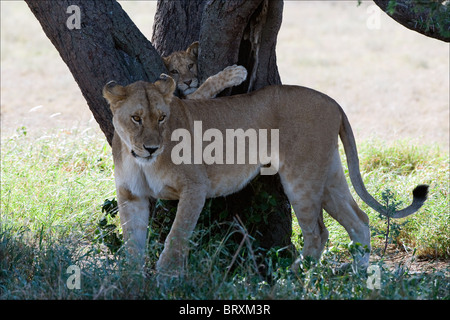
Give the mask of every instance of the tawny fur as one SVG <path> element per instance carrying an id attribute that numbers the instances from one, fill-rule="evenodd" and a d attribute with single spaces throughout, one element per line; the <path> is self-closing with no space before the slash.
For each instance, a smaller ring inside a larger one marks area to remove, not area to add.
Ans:
<path id="1" fill-rule="evenodd" d="M 213 98 L 222 91 L 227 88 L 239 85 L 247 78 L 247 70 L 242 66 L 233 65 L 227 67 L 222 71 L 210 77 L 199 87 L 199 83 L 197 71 L 198 50 L 199 42 L 194 42 L 188 47 L 186 51 L 177 51 L 168 56 L 163 58 L 164 63 L 170 74 L 175 80 L 183 98 L 190 99 L 208 99 Z"/>
<path id="2" fill-rule="evenodd" d="M 184 127 L 193 136 L 194 121 L 202 121 L 203 132 L 211 128 L 217 129 L 225 135 L 225 129 L 279 129 L 279 173 L 284 190 L 297 216 L 304 238 L 303 255 L 319 258 L 328 238 L 328 232 L 323 222 L 322 212 L 323 208 L 344 227 L 352 240 L 370 249 L 369 218 L 356 204 L 347 185 L 338 150 L 338 137 L 340 136 L 346 152 L 351 181 L 359 196 L 373 208 L 384 214 L 383 207 L 367 193 L 361 178 L 355 141 L 348 120 L 340 106 L 330 97 L 311 89 L 295 86 L 270 86 L 248 94 L 207 100 L 182 100 L 173 96 L 176 84 L 171 77 L 165 76 L 155 83 L 137 82 L 124 87 L 113 83 L 105 86 L 103 93 L 110 104 L 115 130 L 112 148 L 115 167 L 115 177 L 121 222 L 125 239 L 131 252 L 138 254 L 144 253 L 149 218 L 148 197 L 179 200 L 176 217 L 157 265 L 157 270 L 163 274 L 179 274 L 183 269 L 189 240 L 206 199 L 236 192 L 250 181 L 266 163 L 246 164 L 173 164 L 170 151 L 179 143 L 170 139 L 173 131 Z M 426 186 L 416 188 L 413 204 L 403 210 L 396 213 L 394 217 L 404 216 L 416 212 L 426 199 Z M 360 266 L 367 266 L 370 254 L 366 252 L 358 258 Z"/>

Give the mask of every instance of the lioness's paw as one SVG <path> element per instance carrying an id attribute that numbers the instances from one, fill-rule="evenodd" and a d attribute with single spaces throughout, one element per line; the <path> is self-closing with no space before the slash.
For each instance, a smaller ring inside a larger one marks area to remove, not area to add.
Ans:
<path id="1" fill-rule="evenodd" d="M 247 76 L 247 72 L 246 68 L 242 66 L 233 65 L 225 68 L 221 73 L 221 77 L 226 81 L 227 85 L 227 87 L 232 86 L 236 86 L 240 84 L 245 80 Z"/>

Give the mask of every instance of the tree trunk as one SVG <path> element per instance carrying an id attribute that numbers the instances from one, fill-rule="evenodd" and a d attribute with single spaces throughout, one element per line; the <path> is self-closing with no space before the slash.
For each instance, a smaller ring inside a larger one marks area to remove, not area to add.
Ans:
<path id="1" fill-rule="evenodd" d="M 226 91 L 222 95 L 250 92 L 268 85 L 281 83 L 277 68 L 275 48 L 278 31 L 281 25 L 283 2 L 266 0 L 252 1 L 239 0 L 233 1 L 205 0 L 159 2 L 154 25 L 152 41 L 160 54 L 165 56 L 174 51 L 184 50 L 194 41 L 200 41 L 198 65 L 199 75 L 201 82 L 232 64 L 240 64 L 247 68 L 249 75 L 248 80 L 238 87 Z M 291 246 L 290 236 L 292 232 L 292 223 L 290 205 L 283 191 L 278 175 L 258 177 L 240 192 L 227 197 L 213 200 L 211 207 L 212 219 L 220 221 L 224 211 L 228 213 L 227 219 L 231 221 L 236 214 L 241 217 L 251 235 L 258 240 L 259 244 L 264 248 Z M 173 16 L 180 17 L 182 24 L 174 24 Z"/>
<path id="2" fill-rule="evenodd" d="M 184 50 L 195 41 L 199 41 L 199 34 L 203 10 L 206 0 L 191 0 L 189 1 L 158 1 L 157 8 L 154 21 L 152 43 L 161 56 L 168 56 L 171 52 Z"/>
<path id="3" fill-rule="evenodd" d="M 155 81 L 162 72 L 167 72 L 161 58 L 152 45 L 139 30 L 118 3 L 114 1 L 71 0 L 49 1 L 39 0 L 41 1 L 26 0 L 29 7 L 40 23 L 44 31 L 60 54 L 75 79 L 95 118 L 111 145 L 114 129 L 112 123 L 112 114 L 105 100 L 102 96 L 102 88 L 108 81 L 113 80 L 125 85 L 140 80 Z M 80 7 L 80 28 L 69 29 L 66 23 L 73 13 L 68 8 L 73 5 Z"/>
<path id="4" fill-rule="evenodd" d="M 110 144 L 113 136 L 112 116 L 108 106 L 101 93 L 104 85 L 112 79 L 124 85 L 140 80 L 154 82 L 165 69 L 159 54 L 166 55 L 175 50 L 183 50 L 195 40 L 200 40 L 199 72 L 202 80 L 236 62 L 243 65 L 249 70 L 249 79 L 244 84 L 233 90 L 233 94 L 255 90 L 267 85 L 280 83 L 276 62 L 275 50 L 276 38 L 281 22 L 283 3 L 279 1 L 258 0 L 252 1 L 208 1 L 204 0 L 186 1 L 160 1 L 155 19 L 154 30 L 152 41 L 157 49 L 145 38 L 116 1 L 71 0 L 51 1 L 41 1 L 25 0 L 73 75 L 95 118 Z M 246 216 L 255 222 L 246 226 L 265 248 L 290 246 L 291 224 L 291 210 L 277 175 L 259 178 L 241 192 L 225 199 L 214 200 L 212 207 L 217 217 L 225 206 L 231 218 L 238 214 L 244 221 Z M 69 28 L 66 22 L 74 14 L 68 8 L 73 5 L 80 8 L 80 28 Z M 149 204 L 154 207 L 155 201 Z"/>

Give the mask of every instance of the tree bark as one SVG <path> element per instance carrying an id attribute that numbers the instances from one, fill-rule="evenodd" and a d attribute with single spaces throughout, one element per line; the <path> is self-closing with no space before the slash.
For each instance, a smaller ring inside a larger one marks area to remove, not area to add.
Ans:
<path id="1" fill-rule="evenodd" d="M 283 2 L 266 0 L 252 1 L 236 1 L 224 3 L 217 0 L 209 2 L 206 7 L 200 33 L 199 69 L 203 81 L 210 75 L 218 72 L 227 66 L 237 63 L 245 66 L 249 72 L 249 77 L 240 90 L 234 90 L 232 94 L 252 91 L 268 85 L 281 84 L 276 63 L 276 55 L 275 50 L 277 37 L 281 24 L 282 18 Z"/>
<path id="2" fill-rule="evenodd" d="M 185 50 L 188 46 L 199 39 L 199 34 L 203 10 L 206 0 L 191 0 L 189 1 L 158 1 L 153 28 L 152 43 L 161 56 L 167 56 L 172 52 Z"/>
<path id="3" fill-rule="evenodd" d="M 79 87 L 101 129 L 104 133 L 110 145 L 111 144 L 114 131 L 111 112 L 105 100 L 102 96 L 102 88 L 110 79 L 122 84 L 128 84 L 140 80 L 155 81 L 162 72 L 167 72 L 161 58 L 152 45 L 138 29 L 118 3 L 114 1 L 102 1 L 80 0 L 41 1 L 25 0 L 29 7 L 41 25 L 44 31 L 53 44 L 68 67 Z M 77 5 L 80 9 L 80 29 L 69 29 L 66 24 L 67 20 L 71 15 L 67 11 L 70 5 Z"/>
<path id="4" fill-rule="evenodd" d="M 210 0 L 198 0 L 193 2 L 185 1 L 158 2 L 152 41 L 160 54 L 167 55 L 174 51 L 184 50 L 194 41 L 200 40 L 198 64 L 199 76 L 201 82 L 230 65 L 237 64 L 245 66 L 249 74 L 248 80 L 238 87 L 225 91 L 222 95 L 250 92 L 268 85 L 281 84 L 276 63 L 276 41 L 282 18 L 283 1 L 256 0 L 250 1 L 240 0 L 230 1 Z M 290 236 L 292 232 L 291 209 L 280 182 L 278 174 L 274 176 L 261 176 L 251 182 L 244 190 L 225 198 L 214 199 L 211 206 L 212 220 L 224 221 L 222 217 L 224 210 L 229 214 L 225 220 L 232 220 L 234 216 L 239 215 L 250 233 L 265 248 L 292 246 Z M 174 28 L 173 16 L 181 17 L 181 27 Z M 189 20 L 189 26 L 184 25 Z"/>
<path id="5" fill-rule="evenodd" d="M 236 63 L 245 66 L 248 71 L 248 78 L 242 85 L 227 92 L 232 94 L 250 92 L 268 85 L 281 84 L 276 61 L 276 41 L 282 18 L 283 2 L 263 0 L 259 1 L 238 1 L 226 2 L 215 0 L 208 3 L 204 11 L 200 33 L 199 67 L 200 75 L 204 79 L 228 66 Z M 242 218 L 252 236 L 257 239 L 261 247 L 266 248 L 291 246 L 292 222 L 290 205 L 282 187 L 279 176 L 259 176 L 240 192 L 227 197 L 225 201 L 231 216 L 238 215 L 246 215 L 250 222 Z M 265 217 L 259 221 L 255 217 Z M 273 204 L 267 201 L 273 199 Z"/>
<path id="6" fill-rule="evenodd" d="M 410 29 L 426 36 L 447 42 L 450 42 L 450 2 L 438 1 L 396 0 L 373 0 L 377 5 L 393 19 L 404 26 Z"/>

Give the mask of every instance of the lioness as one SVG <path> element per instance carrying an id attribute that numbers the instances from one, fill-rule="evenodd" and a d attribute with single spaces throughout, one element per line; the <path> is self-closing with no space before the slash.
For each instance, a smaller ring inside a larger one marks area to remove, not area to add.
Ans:
<path id="1" fill-rule="evenodd" d="M 319 259 L 328 237 L 328 232 L 323 222 L 322 209 L 324 209 L 346 229 L 352 241 L 360 243 L 370 249 L 369 218 L 358 206 L 352 197 L 347 184 L 338 150 L 338 135 L 345 148 L 351 181 L 357 193 L 367 204 L 380 213 L 386 215 L 385 209 L 367 191 L 360 175 L 358 155 L 354 138 L 348 119 L 339 105 L 332 99 L 324 94 L 305 87 L 281 85 L 269 86 L 252 93 L 209 100 L 181 100 L 173 95 L 177 83 L 169 76 L 163 75 L 156 83 L 136 82 L 124 87 L 113 82 L 104 87 L 103 94 L 112 109 L 115 132 L 112 147 L 115 169 L 115 177 L 121 224 L 130 252 L 141 255 L 145 248 L 149 218 L 148 197 L 179 200 L 176 216 L 157 264 L 157 271 L 161 274 L 175 275 L 182 272 L 190 238 L 206 198 L 223 196 L 239 191 L 271 160 L 240 164 L 208 164 L 204 161 L 198 164 L 174 164 L 172 150 L 179 143 L 173 134 L 178 129 L 183 129 L 194 137 L 199 134 L 194 128 L 196 121 L 201 121 L 203 131 L 210 129 L 224 133 L 230 129 L 275 129 L 279 132 L 278 154 L 272 155 L 278 162 L 278 170 L 285 193 L 294 209 L 303 233 L 304 240 L 303 255 Z M 417 211 L 427 199 L 428 186 L 420 185 L 413 190 L 413 204 L 394 214 L 394 218 L 405 217 Z M 369 252 L 359 256 L 359 264 L 364 267 L 368 266 Z M 275 150 L 272 140 L 267 138 L 267 150 Z M 203 145 L 199 151 L 204 153 L 207 146 Z"/>
<path id="2" fill-rule="evenodd" d="M 216 74 L 210 77 L 199 87 L 199 82 L 197 72 L 197 62 L 198 58 L 199 42 L 195 41 L 184 51 L 180 51 L 174 52 L 167 57 L 163 57 L 163 61 L 167 69 L 176 82 L 182 98 L 191 99 L 206 99 L 213 98 L 222 91 L 227 88 L 241 84 L 247 78 L 247 70 L 242 66 L 233 65 L 228 67 Z"/>

